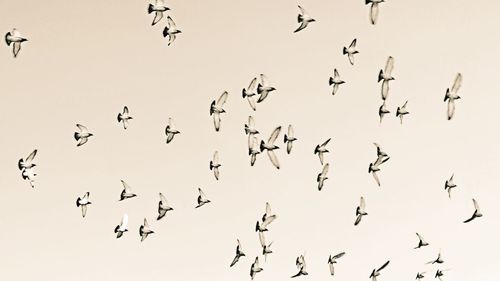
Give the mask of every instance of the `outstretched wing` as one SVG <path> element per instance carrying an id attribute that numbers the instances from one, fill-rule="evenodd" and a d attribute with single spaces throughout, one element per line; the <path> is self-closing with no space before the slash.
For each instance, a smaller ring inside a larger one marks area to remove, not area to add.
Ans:
<path id="1" fill-rule="evenodd" d="M 350 45 L 349 48 L 355 48 L 356 47 L 357 39 L 356 38 L 354 39 L 353 40 Z"/>
<path id="2" fill-rule="evenodd" d="M 389 260 L 383 264 L 377 271 L 381 271 L 382 270 L 389 264 L 390 260 Z"/>
<path id="3" fill-rule="evenodd" d="M 123 186 L 126 193 L 130 193 L 131 191 L 131 187 L 123 180 L 121 180 L 121 182 Z"/>
<path id="4" fill-rule="evenodd" d="M 85 133 L 89 132 L 88 131 L 88 129 L 84 126 L 80 124 L 76 124 L 76 125 L 80 131 L 80 132 Z"/>
<path id="5" fill-rule="evenodd" d="M 281 126 L 280 126 L 276 128 L 275 128 L 268 140 L 268 144 L 273 144 L 279 135 L 281 130 Z"/>
<path id="6" fill-rule="evenodd" d="M 267 150 L 267 154 L 268 154 L 270 160 L 274 166 L 278 169 L 280 168 L 279 160 L 278 159 L 275 153 L 274 154 L 274 150 Z"/>
<path id="7" fill-rule="evenodd" d="M 124 214 L 121 221 L 120 225 L 122 229 L 126 228 L 128 224 L 128 215 L 126 214 Z"/>
<path id="8" fill-rule="evenodd" d="M 227 100 L 228 96 L 228 92 L 226 91 L 224 91 L 217 101 L 217 105 L 219 106 L 223 106 Z"/>
<path id="9" fill-rule="evenodd" d="M 28 157 L 26 158 L 25 162 L 31 163 L 36 155 L 37 153 L 37 149 L 34 150 L 34 151 L 30 153 Z"/>
<path id="10" fill-rule="evenodd" d="M 386 75 L 390 75 L 393 69 L 394 64 L 394 60 L 392 56 L 389 56 L 386 63 L 385 69 L 384 71 Z"/>
<path id="11" fill-rule="evenodd" d="M 460 89 L 462 81 L 462 77 L 461 73 L 458 73 L 454 81 L 454 83 L 452 87 L 451 91 L 455 93 Z"/>

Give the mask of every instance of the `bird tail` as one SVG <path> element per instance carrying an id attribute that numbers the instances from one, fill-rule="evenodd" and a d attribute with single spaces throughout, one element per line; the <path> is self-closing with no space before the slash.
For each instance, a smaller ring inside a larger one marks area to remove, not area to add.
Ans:
<path id="1" fill-rule="evenodd" d="M 120 122 L 124 119 L 122 119 L 122 115 L 120 112 L 117 117 L 118 122 Z"/>
<path id="2" fill-rule="evenodd" d="M 400 107 L 398 107 L 396 112 L 396 116 L 397 118 L 400 114 L 399 115 Z"/>
<path id="3" fill-rule="evenodd" d="M 75 132 L 74 135 L 75 140 L 79 141 L 80 139 L 79 133 L 77 132 Z"/>
<path id="4" fill-rule="evenodd" d="M 265 144 L 263 140 L 261 140 L 260 147 L 260 151 L 263 152 L 265 148 L 264 145 Z"/>
<path id="5" fill-rule="evenodd" d="M 80 197 L 78 197 L 76 202 L 76 206 L 79 207 L 80 207 L 80 202 L 79 204 Z"/>
<path id="6" fill-rule="evenodd" d="M 168 34 L 169 30 L 168 26 L 166 26 L 163 31 L 163 36 L 166 37 L 168 35 L 170 34 Z"/>
<path id="7" fill-rule="evenodd" d="M 284 135 L 284 143 L 287 143 L 288 139 L 287 135 L 285 133 Z"/>
<path id="8" fill-rule="evenodd" d="M 209 167 L 211 171 L 213 168 L 213 161 L 210 161 L 210 166 Z"/>
<path id="9" fill-rule="evenodd" d="M 383 76 L 383 72 L 382 68 L 379 72 L 378 78 L 378 82 L 379 82 L 384 79 Z"/>
<path id="10" fill-rule="evenodd" d="M 247 96 L 246 91 L 246 90 L 244 87 L 242 90 L 242 97 L 245 98 Z"/>
<path id="11" fill-rule="evenodd" d="M 334 80 L 333 77 L 330 77 L 329 80 L 329 86 L 333 85 L 334 84 Z"/>
<path id="12" fill-rule="evenodd" d="M 343 55 L 347 54 L 347 49 L 345 46 L 343 49 Z"/>
<path id="13" fill-rule="evenodd" d="M 148 9 L 148 14 L 151 14 L 153 12 L 153 8 L 154 8 L 153 4 L 149 4 Z"/>
<path id="14" fill-rule="evenodd" d="M 119 228 L 119 225 L 117 225 L 114 230 L 114 233 L 117 233 Z"/>
<path id="15" fill-rule="evenodd" d="M 245 129 L 244 127 L 245 133 L 245 134 L 249 134 L 249 129 L 248 125 L 245 124 Z"/>
<path id="16" fill-rule="evenodd" d="M 259 226 L 259 221 L 257 221 L 255 229 L 256 232 L 258 232 L 260 227 Z"/>
<path id="17" fill-rule="evenodd" d="M 12 41 L 8 40 L 8 38 L 11 34 L 9 31 L 5 36 L 5 41 L 8 46 L 10 46 L 10 45 Z"/>

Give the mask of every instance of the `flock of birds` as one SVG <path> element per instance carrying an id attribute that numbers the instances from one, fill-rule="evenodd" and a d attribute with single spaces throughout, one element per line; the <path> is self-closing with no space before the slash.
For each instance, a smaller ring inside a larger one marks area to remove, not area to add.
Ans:
<path id="1" fill-rule="evenodd" d="M 282 126 L 277 126 L 266 141 L 257 137 L 260 133 L 256 128 L 254 117 L 249 115 L 248 123 L 244 125 L 244 131 L 248 138 L 248 154 L 250 158 L 250 165 L 254 166 L 258 155 L 266 151 L 269 159 L 276 169 L 280 169 L 280 163 L 275 151 L 280 148 L 275 144 L 281 133 Z M 277 89 L 270 85 L 267 76 L 261 73 L 258 77 L 253 77 L 247 87 L 242 89 L 242 97 L 247 100 L 252 110 L 256 111 L 258 104 L 263 102 Z M 381 94 L 382 104 L 379 108 L 379 119 L 381 123 L 385 115 L 391 113 L 386 106 L 389 94 L 389 83 L 395 79 L 392 75 L 394 64 L 394 58 L 390 56 L 387 60 L 385 67 L 378 72 L 378 82 L 382 82 L 381 87 Z M 272 253 L 271 247 L 272 243 L 266 243 L 266 236 L 270 225 L 278 216 L 271 211 L 271 205 L 267 201 L 265 212 L 261 218 L 256 222 L 255 230 L 258 234 L 263 257 L 267 260 L 267 256 Z M 36 149 L 25 158 L 19 159 L 18 166 L 22 177 L 35 189 L 36 167 L 34 161 L 37 154 Z M 225 90 L 219 97 L 210 103 L 210 112 L 216 133 L 221 130 L 222 115 L 226 113 L 224 106 L 230 94 Z M 318 190 L 321 191 L 328 177 L 329 163 L 325 163 L 325 154 L 329 152 L 327 146 L 332 139 L 328 139 L 315 147 L 314 154 L 318 155 L 322 167 L 321 171 L 317 176 Z M 446 89 L 444 101 L 447 102 L 447 117 L 449 121 L 453 118 L 455 110 L 455 101 L 461 98 L 458 94 L 462 80 L 462 75 L 458 73 L 451 88 Z M 381 170 L 381 165 L 387 162 L 390 158 L 388 154 L 384 152 L 379 144 L 375 143 L 377 156 L 375 161 L 369 164 L 368 172 L 371 173 L 377 185 L 381 186 L 378 174 Z M 18 56 L 23 42 L 29 41 L 15 29 L 5 35 L 6 44 L 12 47 L 14 57 Z M 155 25 L 162 20 L 164 13 L 170 10 L 162 0 L 156 0 L 154 4 L 149 4 L 147 11 L 155 16 L 151 25 Z M 85 125 L 76 124 L 78 130 L 73 134 L 78 147 L 86 144 L 93 135 Z M 171 17 L 167 15 L 167 25 L 163 31 L 163 36 L 168 37 L 168 46 L 176 40 L 176 35 L 180 33 Z M 174 210 L 163 194 L 159 193 L 158 211 L 157 220 L 161 220 L 169 212 Z M 300 25 L 294 32 L 302 31 L 311 23 L 317 21 L 307 13 L 305 9 L 299 6 L 300 11 L 297 20 Z M 288 155 L 292 152 L 294 142 L 298 140 L 295 136 L 293 126 L 289 125 L 283 138 Z M 171 143 L 176 135 L 181 133 L 176 127 L 173 119 L 169 118 L 165 129 L 166 143 Z M 376 24 L 379 12 L 379 4 L 385 0 L 366 0 L 365 4 L 370 5 L 370 23 Z M 85 218 L 90 204 L 90 192 L 86 192 L 82 197 L 77 197 L 76 206 L 81 209 L 82 218 Z M 214 174 L 215 179 L 219 181 L 221 164 L 219 158 L 219 152 L 215 151 L 208 167 Z M 361 223 L 363 217 L 367 215 L 365 198 L 361 197 L 355 212 L 355 226 Z M 296 259 L 297 273 L 291 276 L 292 278 L 307 275 L 305 254 L 301 254 Z M 334 68 L 334 76 L 329 78 L 329 85 L 333 86 L 332 95 L 336 95 L 339 91 L 339 87 L 346 82 L 341 79 L 338 70 Z M 129 109 L 126 105 L 117 117 L 117 121 L 127 130 L 133 117 L 129 114 Z M 357 39 L 354 39 L 349 46 L 343 48 L 343 54 L 347 56 L 350 64 L 354 66 L 354 58 L 358 51 L 356 47 Z M 128 230 L 128 215 L 124 214 L 121 221 L 114 229 L 117 238 L 121 238 Z M 123 187 L 119 201 L 128 200 L 137 196 L 125 181 L 121 180 Z M 143 223 L 139 228 L 139 235 L 143 241 L 154 232 L 145 217 Z M 235 266 L 245 254 L 239 239 L 237 239 L 236 253 L 229 267 Z M 335 275 L 334 264 L 347 253 L 342 252 L 328 257 L 329 270 L 331 275 Z M 250 274 L 252 281 L 258 273 L 264 270 L 259 264 L 259 256 L 256 256 L 250 268 Z M 207 197 L 202 189 L 198 188 L 197 204 L 194 208 L 199 208 L 211 202 Z M 478 202 L 472 198 L 474 209 L 472 216 L 463 222 L 468 223 L 482 216 Z M 388 266 L 391 261 L 387 260 L 383 265 L 378 268 L 373 269 L 369 277 L 374 281 L 381 275 L 382 270 Z M 403 117 L 409 114 L 406 108 L 408 100 L 402 106 L 397 107 L 396 114 L 403 125 Z M 451 199 L 451 190 L 457 186 L 453 181 L 454 174 L 445 183 L 445 190 Z M 417 232 L 418 244 L 415 249 L 430 245 Z M 436 259 L 427 262 L 427 264 L 442 264 L 444 261 L 440 251 Z M 447 270 L 437 268 L 434 276 L 441 280 Z M 416 280 L 424 279 L 426 272 L 417 272 Z"/>

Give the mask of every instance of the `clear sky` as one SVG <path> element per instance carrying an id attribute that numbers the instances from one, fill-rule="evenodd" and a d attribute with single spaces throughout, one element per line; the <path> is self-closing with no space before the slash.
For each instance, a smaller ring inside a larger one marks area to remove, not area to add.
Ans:
<path id="1" fill-rule="evenodd" d="M 378 24 L 371 26 L 364 0 L 245 1 L 237 0 L 167 1 L 170 15 L 182 32 L 170 47 L 162 35 L 165 19 L 151 27 L 153 16 L 146 13 L 148 1 L 28 1 L 0 0 L 0 30 L 6 33 L 15 27 L 27 38 L 17 59 L 5 44 L 0 48 L 1 89 L 0 94 L 0 189 L 0 280 L 249 280 L 250 264 L 261 251 L 255 225 L 269 201 L 277 217 L 266 237 L 274 249 L 255 280 L 287 280 L 296 273 L 295 258 L 305 252 L 309 275 L 301 279 L 330 280 L 327 262 L 329 253 L 348 252 L 337 264 L 335 280 L 367 280 L 372 269 L 391 259 L 378 281 L 414 280 L 417 271 L 428 271 L 426 279 L 433 279 L 436 268 L 447 269 L 444 281 L 498 280 L 500 238 L 498 192 L 500 154 L 497 109 L 500 102 L 498 75 L 500 60 L 498 33 L 500 2 L 495 0 L 389 1 L 381 4 Z M 293 124 L 297 139 L 291 155 L 287 155 L 280 134 L 277 155 L 283 168 L 276 171 L 265 154 L 259 155 L 255 167 L 250 167 L 243 126 L 250 114 L 255 117 L 257 128 L 266 140 L 275 126 Z M 253 113 L 240 91 L 259 73 L 265 73 L 276 89 Z M 396 61 L 387 106 L 393 112 L 379 125 L 380 87 L 376 77 L 390 55 Z M 37 188 L 33 189 L 22 179 L 16 162 L 37 147 Z M 446 120 L 445 91 L 459 71 L 464 75 L 454 119 Z M 313 147 L 332 137 L 325 160 L 330 163 L 329 177 L 321 193 L 317 189 L 316 176 L 322 169 Z M 391 157 L 380 174 L 382 186 L 377 187 L 367 168 L 377 155 L 372 142 L 378 142 Z M 230 92 L 219 134 L 214 131 L 208 105 L 224 91 Z M 94 135 L 85 146 L 77 147 L 73 135 L 77 123 L 87 126 Z M 296 35 L 298 4 L 302 5 L 316 21 Z M 164 193 L 175 210 L 157 222 L 158 191 Z M 76 198 L 89 191 L 92 203 L 84 220 L 75 204 Z M 336 67 L 345 83 L 334 97 L 327 82 Z M 360 196 L 365 196 L 368 214 L 357 228 L 353 225 Z M 358 41 L 354 67 L 350 65 L 341 50 L 357 37 Z M 125 212 L 129 215 L 129 232 L 117 240 L 113 231 Z M 167 146 L 164 130 L 171 116 L 181 133 Z M 214 151 L 219 149 L 221 179 L 217 182 L 208 167 Z M 133 118 L 127 132 L 115 119 L 126 104 Z M 141 243 L 138 229 L 145 216 L 155 233 Z M 472 197 L 478 200 L 484 216 L 468 224 L 461 223 L 473 213 Z M 131 186 L 137 197 L 120 202 L 121 178 Z M 229 269 L 239 237 L 247 257 Z M 407 99 L 409 113 L 401 127 L 394 113 Z M 197 187 L 201 187 L 212 202 L 196 210 Z M 457 186 L 450 201 L 443 185 L 453 172 Z M 416 231 L 422 234 L 430 245 L 416 251 Z M 441 248 L 445 263 L 438 267 L 424 264 L 435 258 Z"/>

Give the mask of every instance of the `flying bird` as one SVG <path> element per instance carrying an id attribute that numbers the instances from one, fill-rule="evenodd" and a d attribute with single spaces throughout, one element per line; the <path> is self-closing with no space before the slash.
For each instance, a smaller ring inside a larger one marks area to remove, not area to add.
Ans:
<path id="1" fill-rule="evenodd" d="M 255 129 L 255 121 L 253 117 L 251 116 L 249 116 L 248 119 L 248 124 L 245 124 L 244 127 L 245 134 L 250 136 L 251 135 L 259 134 L 259 131 Z"/>
<path id="2" fill-rule="evenodd" d="M 443 189 L 447 190 L 449 197 L 450 199 L 451 197 L 451 190 L 457 186 L 456 183 L 455 185 L 453 181 L 454 175 L 453 173 L 449 180 L 446 180 L 445 184 L 445 188 Z"/>
<path id="3" fill-rule="evenodd" d="M 30 153 L 25 159 L 21 158 L 18 162 L 18 166 L 19 170 L 29 169 L 34 167 L 37 165 L 33 163 L 33 161 L 37 153 L 37 149 L 36 149 Z"/>
<path id="4" fill-rule="evenodd" d="M 379 108 L 379 116 L 380 122 L 381 124 L 384 115 L 390 113 L 390 112 L 386 107 L 386 101 L 383 101 L 382 105 Z"/>
<path id="5" fill-rule="evenodd" d="M 163 17 L 163 13 L 171 9 L 165 5 L 165 4 L 163 0 L 156 0 L 155 3 L 156 4 L 149 4 L 148 9 L 148 14 L 155 12 L 155 16 L 153 20 L 152 25 L 154 25 L 160 21 Z"/>
<path id="6" fill-rule="evenodd" d="M 144 218 L 144 222 L 143 225 L 141 225 L 139 229 L 139 233 L 141 237 L 141 242 L 143 242 L 148 236 L 149 235 L 154 233 L 155 232 L 151 230 L 146 218 Z"/>
<path id="7" fill-rule="evenodd" d="M 323 187 L 324 183 L 325 180 L 328 179 L 327 175 L 329 167 L 329 163 L 326 163 L 323 168 L 321 173 L 319 174 L 318 174 L 317 178 L 318 186 L 318 190 L 321 191 Z"/>
<path id="8" fill-rule="evenodd" d="M 129 120 L 133 119 L 134 118 L 129 115 L 129 110 L 127 106 L 124 106 L 123 111 L 123 113 L 119 113 L 117 117 L 117 119 L 119 123 L 122 122 L 123 124 L 124 129 L 126 130 L 128 127 Z"/>
<path id="9" fill-rule="evenodd" d="M 260 268 L 259 264 L 258 255 L 255 259 L 254 263 L 252 263 L 250 272 L 251 280 L 253 280 L 256 274 L 257 273 L 262 271 L 264 269 Z"/>
<path id="10" fill-rule="evenodd" d="M 198 205 L 194 208 L 198 208 L 206 204 L 212 202 L 208 199 L 207 199 L 204 193 L 201 188 L 198 188 L 199 194 L 198 198 L 197 196 L 197 201 Z"/>
<path id="11" fill-rule="evenodd" d="M 256 110 L 256 102 L 254 98 L 257 94 L 256 91 L 255 93 L 257 82 L 257 78 L 254 77 L 251 81 L 248 87 L 242 89 L 242 96 L 247 99 L 251 107 L 255 112 Z"/>
<path id="12" fill-rule="evenodd" d="M 376 281 L 378 276 L 380 276 L 380 271 L 384 269 L 389 263 L 390 262 L 388 259 L 388 261 L 384 263 L 381 267 L 377 269 L 373 269 L 373 270 L 369 278 L 372 278 L 372 281 Z"/>
<path id="13" fill-rule="evenodd" d="M 480 210 L 480 208 L 476 200 L 474 199 L 472 199 L 474 206 L 475 209 L 473 215 L 468 219 L 463 222 L 466 223 L 467 223 L 475 219 L 483 216 Z"/>
<path id="14" fill-rule="evenodd" d="M 91 204 L 91 202 L 89 200 L 90 193 L 88 192 L 86 192 L 82 198 L 78 197 L 76 201 L 76 205 L 77 207 L 81 207 L 82 217 L 85 218 L 87 210 L 87 205 Z"/>
<path id="15" fill-rule="evenodd" d="M 266 262 L 267 260 L 267 255 L 273 253 L 271 249 L 270 249 L 272 245 L 273 242 L 266 244 L 265 235 L 264 237 L 264 232 L 259 232 L 259 239 L 262 249 L 262 254 L 264 255 L 265 259 Z"/>
<path id="16" fill-rule="evenodd" d="M 239 260 L 242 257 L 246 256 L 242 249 L 241 243 L 240 242 L 238 238 L 237 241 L 236 254 L 233 260 L 230 265 L 230 267 L 234 266 Z"/>
<path id="17" fill-rule="evenodd" d="M 425 276 L 423 275 L 427 272 L 417 272 L 416 279 L 414 280 L 420 280 L 424 278 Z"/>
<path id="18" fill-rule="evenodd" d="M 279 127 L 275 128 L 269 138 L 267 143 L 262 140 L 261 139 L 260 147 L 260 151 L 262 152 L 267 149 L 267 154 L 270 160 L 274 166 L 278 169 L 280 169 L 280 165 L 277 157 L 275 153 L 274 152 L 275 149 L 279 149 L 279 147 L 278 146 L 274 144 L 279 135 L 281 130 L 281 126 L 277 126 Z"/>
<path id="19" fill-rule="evenodd" d="M 418 245 L 413 249 L 417 249 L 422 247 L 427 246 L 429 245 L 419 233 L 416 233 L 417 236 L 419 240 L 419 241 Z"/>
<path id="20" fill-rule="evenodd" d="M 370 22 L 374 25 L 376 24 L 379 12 L 379 7 L 378 7 L 380 3 L 385 2 L 385 0 L 365 0 L 365 4 L 367 5 L 371 4 L 370 11 Z"/>
<path id="21" fill-rule="evenodd" d="M 446 93 L 444 100 L 445 102 L 448 101 L 447 113 L 448 119 L 449 121 L 453 118 L 455 110 L 455 100 L 461 99 L 461 98 L 458 94 L 458 89 L 459 91 L 462 81 L 462 77 L 461 73 L 458 73 L 454 81 L 453 85 L 451 89 L 447 88 Z"/>
<path id="22" fill-rule="evenodd" d="M 167 144 L 171 142 L 176 134 L 180 134 L 180 130 L 179 132 L 175 127 L 175 124 L 172 118 L 169 118 L 168 123 L 167 127 L 166 125 L 165 133 L 167 137 L 166 144 L 167 142 Z"/>
<path id="23" fill-rule="evenodd" d="M 163 37 L 169 37 L 168 46 L 169 46 L 175 41 L 176 37 L 177 34 L 181 33 L 181 30 L 177 29 L 175 22 L 174 22 L 170 16 L 167 16 L 167 26 L 164 28 L 163 33 Z"/>
<path id="24" fill-rule="evenodd" d="M 128 215 L 126 214 L 124 214 L 122 218 L 121 223 L 115 227 L 114 232 L 117 235 L 116 238 L 119 238 L 123 236 L 124 232 L 126 232 L 128 231 L 127 227 L 128 221 Z"/>
<path id="25" fill-rule="evenodd" d="M 334 76 L 329 78 L 329 85 L 331 86 L 333 85 L 332 95 L 334 95 L 337 93 L 339 86 L 340 85 L 345 83 L 346 82 L 342 80 L 341 81 L 340 76 L 338 72 L 337 69 L 334 69 Z"/>
<path id="26" fill-rule="evenodd" d="M 294 137 L 294 131 L 292 125 L 289 125 L 288 127 L 288 131 L 285 135 L 284 133 L 284 143 L 288 144 L 287 145 L 287 153 L 290 154 L 293 146 L 293 142 L 297 140 L 298 139 Z"/>
<path id="27" fill-rule="evenodd" d="M 409 114 L 410 113 L 406 110 L 406 106 L 408 102 L 407 100 L 402 107 L 399 107 L 397 108 L 396 117 L 399 117 L 400 119 L 400 123 L 403 124 L 403 118 L 404 116 Z"/>
<path id="28" fill-rule="evenodd" d="M 378 176 L 377 172 L 381 171 L 380 170 L 379 166 L 384 163 L 390 159 L 390 157 L 378 156 L 376 161 L 374 163 L 370 163 L 368 172 L 372 174 L 378 186 L 380 186 L 381 185 Z"/>
<path id="29" fill-rule="evenodd" d="M 290 277 L 293 278 L 303 275 L 308 275 L 308 273 L 306 270 L 306 264 L 304 255 L 300 255 L 300 256 L 296 258 L 296 265 L 299 270 L 299 272 L 292 276 Z"/>
<path id="30" fill-rule="evenodd" d="M 35 178 L 37 175 L 34 170 L 34 167 L 26 169 L 23 169 L 21 174 L 23 179 L 29 182 L 32 188 L 35 188 Z"/>
<path id="31" fill-rule="evenodd" d="M 447 270 L 443 270 L 437 269 L 435 276 L 435 278 L 437 278 L 441 281 L 442 281 L 442 278 L 440 278 L 444 276 L 444 271 L 449 271 Z"/>
<path id="32" fill-rule="evenodd" d="M 276 89 L 275 87 L 269 86 L 268 79 L 266 75 L 264 74 L 260 74 L 260 81 L 257 86 L 257 92 L 259 95 L 259 97 L 257 101 L 259 103 L 263 102 L 271 92 L 275 91 Z"/>
<path id="33" fill-rule="evenodd" d="M 427 262 L 427 264 L 433 264 L 437 263 L 440 264 L 444 263 L 444 259 L 443 261 L 441 254 L 441 249 L 438 254 L 438 257 L 434 260 Z"/>
<path id="34" fill-rule="evenodd" d="M 324 153 L 328 153 L 329 152 L 326 146 L 329 142 L 331 139 L 332 138 L 328 138 L 323 144 L 319 145 L 319 144 L 315 147 L 314 154 L 318 154 L 320 161 L 321 165 L 323 165 L 324 159 Z"/>
<path id="35" fill-rule="evenodd" d="M 363 197 L 361 197 L 359 206 L 357 206 L 356 211 L 356 219 L 354 224 L 355 226 L 359 224 L 360 223 L 363 216 L 368 215 L 368 214 L 365 210 L 366 205 Z"/>
<path id="36" fill-rule="evenodd" d="M 209 165 L 210 170 L 213 170 L 216 180 L 219 180 L 219 169 L 221 166 L 220 162 L 219 161 L 219 156 L 218 151 L 215 151 L 213 156 L 213 160 L 210 161 L 210 167 Z"/>
<path id="37" fill-rule="evenodd" d="M 262 217 L 262 222 L 263 223 L 259 224 L 259 221 L 257 221 L 256 228 L 255 232 L 256 231 L 262 232 L 264 231 L 268 231 L 267 226 L 277 218 L 277 216 L 276 215 L 272 213 L 271 207 L 269 202 L 266 202 L 266 210 L 263 216 Z"/>
<path id="38" fill-rule="evenodd" d="M 338 262 L 336 260 L 340 258 L 345 255 L 345 252 L 342 252 L 338 254 L 333 256 L 331 255 L 329 256 L 328 261 L 330 272 L 330 273 L 333 277 L 334 273 L 335 275 L 334 264 Z"/>
<path id="39" fill-rule="evenodd" d="M 228 92 L 224 91 L 218 99 L 216 103 L 215 99 L 211 104 L 210 109 L 210 115 L 213 116 L 214 123 L 215 129 L 218 132 L 220 129 L 220 125 L 221 121 L 220 114 L 226 112 L 223 108 L 224 104 L 226 103 L 228 96 Z"/>
<path id="40" fill-rule="evenodd" d="M 385 70 L 380 69 L 378 76 L 378 82 L 382 81 L 382 85 L 381 92 L 382 100 L 386 100 L 388 96 L 389 90 L 389 83 L 390 81 L 396 79 L 391 75 L 394 65 L 394 60 L 392 56 L 389 56 L 386 63 Z"/>
<path id="41" fill-rule="evenodd" d="M 389 157 L 387 153 L 382 150 L 381 146 L 377 143 L 373 143 L 375 146 L 377 150 L 377 157 Z"/>
<path id="42" fill-rule="evenodd" d="M 158 204 L 158 215 L 157 220 L 159 220 L 163 218 L 166 214 L 168 211 L 172 211 L 173 209 L 168 203 L 167 199 L 165 197 L 162 193 L 159 193 L 160 199 L 159 203 Z"/>
<path id="43" fill-rule="evenodd" d="M 354 55 L 360 53 L 356 50 L 356 46 L 357 40 L 355 37 L 351 43 L 348 48 L 346 47 L 343 48 L 343 55 L 345 55 L 347 54 L 349 61 L 351 65 L 354 65 Z"/>
<path id="44" fill-rule="evenodd" d="M 13 55 L 15 59 L 18 55 L 21 49 L 21 44 L 24 42 L 28 41 L 28 39 L 24 38 L 16 28 L 14 28 L 11 32 L 7 32 L 5 35 L 5 41 L 8 46 L 13 45 Z"/>
<path id="45" fill-rule="evenodd" d="M 120 195 L 120 200 L 118 201 L 122 201 L 126 199 L 132 198 L 138 196 L 132 192 L 131 188 L 125 181 L 121 180 L 122 186 L 123 184 L 123 189 Z"/>
<path id="46" fill-rule="evenodd" d="M 293 32 L 295 33 L 304 29 L 308 26 L 309 23 L 314 22 L 315 22 L 315 19 L 308 15 L 308 13 L 299 5 L 298 7 L 300 11 L 300 12 L 297 18 L 298 23 L 300 23 L 300 26 Z"/>
<path id="47" fill-rule="evenodd" d="M 89 137 L 93 136 L 93 134 L 91 133 L 89 133 L 88 129 L 84 126 L 80 124 L 76 124 L 76 125 L 79 130 L 79 132 L 75 132 L 74 135 L 75 140 L 78 141 L 77 147 L 78 145 L 78 147 L 83 145 L 83 144 L 87 143 Z"/>
<path id="48" fill-rule="evenodd" d="M 249 140 L 250 144 L 249 143 L 250 148 L 249 149 L 249 153 L 251 160 L 250 162 L 251 166 L 254 166 L 255 162 L 256 162 L 257 156 L 261 152 L 260 150 L 258 141 L 256 137 L 254 136 L 249 136 Z"/>

